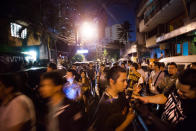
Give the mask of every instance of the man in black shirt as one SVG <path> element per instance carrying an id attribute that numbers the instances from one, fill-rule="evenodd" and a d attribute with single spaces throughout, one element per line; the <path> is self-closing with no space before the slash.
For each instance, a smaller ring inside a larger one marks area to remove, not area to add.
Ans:
<path id="1" fill-rule="evenodd" d="M 96 117 L 94 123 L 93 123 L 95 131 L 115 130 L 119 131 L 126 130 L 126 129 L 132 121 L 134 118 L 134 114 L 132 111 L 132 109 L 128 109 L 128 104 L 126 100 L 123 92 L 125 91 L 127 85 L 126 76 L 126 70 L 118 66 L 111 68 L 110 71 L 109 70 L 107 78 L 108 82 L 108 87 L 104 93 L 98 105 L 96 113 Z"/>

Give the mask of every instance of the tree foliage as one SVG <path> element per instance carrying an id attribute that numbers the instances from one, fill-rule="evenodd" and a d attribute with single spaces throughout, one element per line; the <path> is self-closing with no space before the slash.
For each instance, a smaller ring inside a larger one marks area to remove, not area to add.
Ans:
<path id="1" fill-rule="evenodd" d="M 120 25 L 122 26 L 118 28 L 119 34 L 118 35 L 119 39 L 122 39 L 126 41 L 127 43 L 128 41 L 128 39 L 132 37 L 131 36 L 130 33 L 134 31 L 130 29 L 131 27 L 131 23 L 130 25 L 129 21 L 126 21 Z"/>
<path id="2" fill-rule="evenodd" d="M 72 60 L 72 63 L 78 62 L 82 62 L 84 60 L 84 56 L 80 54 L 77 54 L 73 56 L 71 62 Z"/>

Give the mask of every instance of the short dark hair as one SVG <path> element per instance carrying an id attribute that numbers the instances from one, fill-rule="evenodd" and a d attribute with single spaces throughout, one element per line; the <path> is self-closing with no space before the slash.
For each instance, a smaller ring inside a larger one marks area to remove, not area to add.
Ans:
<path id="1" fill-rule="evenodd" d="M 124 61 L 122 64 L 121 62 L 121 65 L 125 65 Z"/>
<path id="2" fill-rule="evenodd" d="M 61 85 L 65 84 L 64 83 L 63 77 L 60 73 L 56 71 L 51 71 L 53 72 L 47 72 L 42 75 L 41 80 L 50 79 L 51 79 L 56 86 Z"/>
<path id="3" fill-rule="evenodd" d="M 133 62 L 132 61 L 128 61 L 128 64 L 132 64 Z"/>
<path id="4" fill-rule="evenodd" d="M 57 65 L 54 63 L 50 63 L 49 62 L 48 67 L 53 69 L 53 70 L 57 69 Z"/>
<path id="5" fill-rule="evenodd" d="M 87 72 L 85 70 L 81 70 L 80 73 L 81 75 L 83 71 L 85 74 L 85 76 L 87 76 Z"/>
<path id="6" fill-rule="evenodd" d="M 67 72 L 71 72 L 73 76 L 76 76 L 77 72 L 73 69 L 68 69 Z"/>
<path id="7" fill-rule="evenodd" d="M 196 62 L 193 62 L 192 65 L 196 65 Z"/>
<path id="8" fill-rule="evenodd" d="M 165 67 L 165 63 L 164 62 L 160 62 L 160 67 Z"/>
<path id="9" fill-rule="evenodd" d="M 112 65 L 114 66 L 118 66 L 120 64 L 117 62 Z"/>
<path id="10" fill-rule="evenodd" d="M 169 65 L 167 66 L 171 65 L 175 66 L 177 69 L 177 64 L 174 62 L 172 62 L 167 64 Z"/>
<path id="11" fill-rule="evenodd" d="M 105 64 L 102 64 L 100 65 L 105 67 Z"/>
<path id="12" fill-rule="evenodd" d="M 160 62 L 154 61 L 154 66 L 158 66 L 160 69 Z"/>
<path id="13" fill-rule="evenodd" d="M 119 66 L 115 66 L 111 68 L 107 73 L 107 77 L 108 85 L 110 84 L 109 81 L 110 79 L 114 80 L 115 84 L 120 75 L 119 73 L 122 72 L 122 73 L 126 73 L 126 70 L 123 68 Z"/>
<path id="14" fill-rule="evenodd" d="M 132 63 L 132 65 L 137 71 L 138 67 L 138 64 L 136 63 Z"/>
<path id="15" fill-rule="evenodd" d="M 11 87 L 13 88 L 13 92 L 14 92 L 18 91 L 21 87 L 22 83 L 21 78 L 19 75 L 20 74 L 12 73 L 7 73 L 3 74 L 0 74 L 0 81 L 1 81 L 3 85 L 5 85 L 6 88 Z"/>
<path id="16" fill-rule="evenodd" d="M 191 89 L 196 89 L 196 81 L 195 83 L 196 79 L 196 69 L 187 69 L 181 73 L 178 78 L 180 83 L 182 83 L 182 84 L 191 86 Z"/>

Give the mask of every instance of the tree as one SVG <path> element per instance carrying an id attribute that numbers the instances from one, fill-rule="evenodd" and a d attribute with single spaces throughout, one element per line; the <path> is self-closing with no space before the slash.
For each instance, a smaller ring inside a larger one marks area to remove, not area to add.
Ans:
<path id="1" fill-rule="evenodd" d="M 128 43 L 128 39 L 132 37 L 131 36 L 130 33 L 134 31 L 130 29 L 131 25 L 129 22 L 130 21 L 126 21 L 120 25 L 122 26 L 118 28 L 119 34 L 118 35 L 119 39 L 123 39 L 123 40 L 127 42 L 125 43 Z"/>
<path id="2" fill-rule="evenodd" d="M 73 56 L 71 62 L 72 60 L 72 63 L 78 62 L 82 62 L 84 60 L 84 56 L 80 54 L 77 54 Z"/>
<path id="3" fill-rule="evenodd" d="M 108 54 L 107 50 L 105 49 L 104 48 L 104 53 L 103 54 L 104 58 L 106 58 Z"/>

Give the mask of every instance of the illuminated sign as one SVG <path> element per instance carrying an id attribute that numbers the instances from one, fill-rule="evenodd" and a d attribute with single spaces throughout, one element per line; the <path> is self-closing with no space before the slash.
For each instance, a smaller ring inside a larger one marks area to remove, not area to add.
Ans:
<path id="1" fill-rule="evenodd" d="M 77 54 L 84 54 L 88 53 L 88 50 L 82 49 L 78 50 L 77 49 Z"/>

